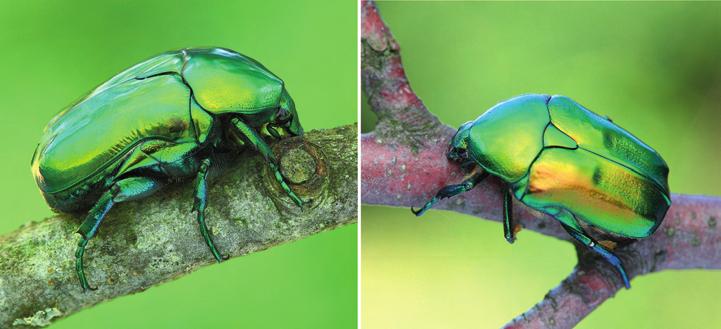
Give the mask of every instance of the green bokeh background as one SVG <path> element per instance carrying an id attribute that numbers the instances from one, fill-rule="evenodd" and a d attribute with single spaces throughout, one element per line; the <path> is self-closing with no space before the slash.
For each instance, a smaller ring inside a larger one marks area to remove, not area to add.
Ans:
<path id="1" fill-rule="evenodd" d="M 378 8 L 400 44 L 406 70 L 413 88 L 433 113 L 452 127 L 474 118 L 499 101 L 529 92 L 567 95 L 596 112 L 607 115 L 660 152 L 669 164 L 672 192 L 721 196 L 721 149 L 721 3 L 467 3 L 380 2 Z M 504 241 L 500 224 L 450 212 L 431 211 L 420 221 L 407 209 L 365 206 L 362 210 L 362 320 L 364 328 L 497 328 L 532 306 L 569 273 L 575 264 L 573 245 L 523 230 L 513 246 Z M 718 297 L 721 293 L 721 272 L 696 270 L 661 272 L 632 280 L 632 289 L 621 291 L 581 323 L 578 328 L 721 328 Z M 362 119 L 364 131 L 371 130 L 375 119 L 364 104 Z"/>
<path id="2" fill-rule="evenodd" d="M 29 161 L 43 127 L 55 113 L 119 71 L 146 58 L 167 50 L 193 46 L 221 46 L 231 48 L 257 59 L 285 80 L 294 99 L 306 130 L 332 127 L 355 122 L 357 101 L 357 5 L 352 1 L 322 3 L 307 1 L 18 1 L 1 0 L 0 5 L 0 94 L 2 101 L 0 112 L 0 180 L 3 184 L 0 194 L 0 235 L 12 231 L 25 222 L 50 216 L 51 212 L 41 197 L 30 174 Z M 357 322 L 357 281 L 356 224 L 337 230 L 202 269 L 193 274 L 135 295 L 116 299 L 57 322 L 52 328 L 353 328 Z"/>

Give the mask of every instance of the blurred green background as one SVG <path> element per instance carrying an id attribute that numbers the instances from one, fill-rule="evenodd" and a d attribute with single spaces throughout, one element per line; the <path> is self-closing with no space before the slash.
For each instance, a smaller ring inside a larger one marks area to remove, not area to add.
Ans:
<path id="1" fill-rule="evenodd" d="M 498 102 L 523 93 L 546 93 L 567 95 L 599 114 L 607 115 L 660 152 L 669 164 L 672 192 L 721 196 L 721 148 L 721 3 L 496 3 L 382 2 L 378 4 L 381 14 L 400 44 L 406 70 L 413 88 L 432 112 L 453 127 L 473 119 Z M 542 299 L 547 290 L 557 285 L 576 265 L 573 245 L 523 230 L 514 246 L 505 242 L 500 224 L 449 212 L 431 211 L 420 221 L 407 209 L 365 206 L 362 210 L 362 321 L 365 328 L 498 328 Z M 689 270 L 661 272 L 632 280 L 632 289 L 621 291 L 581 323 L 578 328 L 721 328 L 718 297 L 721 293 L 721 272 Z M 371 130 L 375 120 L 365 104 L 362 113 L 363 131 Z"/>
<path id="2" fill-rule="evenodd" d="M 39 193 L 30 173 L 29 161 L 42 129 L 54 114 L 116 73 L 146 58 L 167 50 L 196 46 L 221 46 L 231 48 L 257 59 L 283 79 L 296 102 L 303 125 L 308 130 L 350 124 L 357 120 L 357 10 L 354 1 L 320 3 L 307 1 L 17 1 L 1 0 L 0 5 L 0 94 L 2 98 L 0 125 L 0 143 L 2 150 L 0 165 L 0 209 L 4 213 L 0 222 L 0 234 L 8 233 L 28 221 L 52 215 Z M 357 253 L 356 224 L 337 230 L 202 269 L 193 274 L 138 294 L 116 299 L 57 322 L 52 328 L 352 328 L 357 324 Z"/>

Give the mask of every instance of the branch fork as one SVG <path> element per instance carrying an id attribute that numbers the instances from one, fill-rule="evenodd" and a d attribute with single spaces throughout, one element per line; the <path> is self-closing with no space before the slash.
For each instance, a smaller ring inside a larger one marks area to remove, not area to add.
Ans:
<path id="1" fill-rule="evenodd" d="M 443 124 L 427 109 L 411 88 L 402 66 L 400 48 L 382 19 L 374 2 L 365 0 L 361 4 L 362 81 L 371 109 L 378 117 L 378 124 L 373 132 L 362 135 L 361 188 L 361 199 L 364 204 L 397 206 L 408 208 L 421 205 L 443 186 L 460 182 L 466 173 L 456 164 L 448 161 L 445 156 L 448 143 L 456 129 Z M 717 224 L 721 217 L 721 198 L 691 195 L 672 194 L 672 204 L 663 223 L 652 236 L 614 249 L 614 253 L 621 258 L 630 278 L 670 269 L 721 269 L 721 227 Z M 582 246 L 577 245 L 578 264 L 565 280 L 548 292 L 540 302 L 505 325 L 506 329 L 549 328 L 571 328 L 623 287 L 621 279 L 611 266 Z M 470 192 L 439 202 L 435 208 L 454 211 L 494 221 L 503 221 L 501 184 L 497 178 L 489 177 Z M 519 202 L 513 202 L 514 220 L 526 229 L 573 243 L 572 239 L 553 218 L 527 207 Z"/>

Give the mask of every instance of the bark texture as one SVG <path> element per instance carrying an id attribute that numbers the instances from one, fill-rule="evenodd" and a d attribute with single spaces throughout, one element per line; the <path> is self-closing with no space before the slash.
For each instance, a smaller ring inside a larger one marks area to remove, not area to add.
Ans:
<path id="1" fill-rule="evenodd" d="M 364 0 L 361 5 L 362 33 L 362 75 L 364 91 L 368 97 L 371 110 L 377 114 L 379 122 L 375 132 L 362 135 L 361 186 L 361 201 L 366 204 L 412 207 L 420 207 L 444 185 L 460 183 L 465 174 L 457 164 L 448 162 L 445 155 L 450 139 L 456 130 L 443 124 L 431 114 L 411 89 L 402 67 L 399 46 L 380 16 L 374 2 Z M 663 223 L 651 237 L 618 247 L 614 251 L 622 260 L 630 278 L 667 269 L 721 269 L 721 198 L 674 194 L 670 208 Z M 586 316 L 623 287 L 620 276 L 610 265 L 583 246 L 577 246 L 578 264 L 570 275 L 533 307 L 507 324 L 504 328 L 572 328 Z M 498 179 L 490 177 L 471 191 L 438 203 L 435 208 L 450 210 L 496 221 L 502 221 L 502 204 L 501 183 Z M 514 220 L 524 228 L 574 243 L 557 221 L 518 202 L 514 202 Z"/>
<path id="2" fill-rule="evenodd" d="M 83 293 L 74 270 L 74 254 L 79 235 L 74 233 L 82 217 L 62 214 L 27 224 L 15 231 L 0 237 L 0 328 L 18 328 L 46 326 L 54 320 L 115 297 L 135 293 L 192 272 L 198 268 L 215 262 L 199 231 L 195 216 L 191 209 L 193 202 L 192 180 L 174 185 L 147 199 L 118 205 L 111 210 L 97 237 L 90 242 L 85 255 L 86 271 L 91 285 L 98 285 L 98 290 Z M 246 152 L 233 159 L 233 165 L 209 182 L 209 198 L 206 218 L 216 244 L 221 252 L 233 258 L 357 222 L 357 129 L 355 124 L 332 129 L 308 132 L 304 137 L 287 138 L 273 144 L 274 153 L 280 158 L 281 169 L 300 198 L 313 201 L 300 210 L 284 193 L 261 158 L 255 152 Z"/>

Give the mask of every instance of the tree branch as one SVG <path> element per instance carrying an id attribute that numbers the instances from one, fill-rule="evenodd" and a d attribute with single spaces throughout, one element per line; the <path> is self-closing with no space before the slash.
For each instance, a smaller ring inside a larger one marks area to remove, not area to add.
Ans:
<path id="1" fill-rule="evenodd" d="M 451 131 L 428 111 L 426 107 L 411 89 L 402 66 L 399 47 L 380 17 L 374 2 L 362 1 L 362 26 L 361 30 L 362 44 L 361 68 L 363 86 L 371 106 L 379 119 L 374 131 L 378 139 L 388 138 L 399 141 L 414 148 L 418 148 L 436 143 Z"/>
<path id="2" fill-rule="evenodd" d="M 80 287 L 74 269 L 74 254 L 78 236 L 74 233 L 82 217 L 60 214 L 44 220 L 30 223 L 0 238 L 0 328 L 41 326 L 49 324 L 52 319 L 66 316 L 106 300 L 137 292 L 192 272 L 200 267 L 215 263 L 200 234 L 192 207 L 192 181 L 174 186 L 145 200 L 119 205 L 111 211 L 96 238 L 90 242 L 85 258 L 88 279 L 100 289 L 85 294 Z M 254 153 L 245 153 L 236 159 L 232 168 L 209 184 L 209 205 L 206 214 L 216 245 L 227 255 L 240 256 L 356 222 L 357 218 L 357 132 L 355 124 L 332 129 L 308 132 L 304 137 L 284 139 L 272 145 L 275 154 L 279 156 L 282 171 L 292 184 L 292 188 L 304 200 L 312 199 L 313 203 L 301 210 L 293 204 L 278 185 L 262 159 Z"/>
<path id="3" fill-rule="evenodd" d="M 361 6 L 362 32 L 362 75 L 364 90 L 369 100 L 371 110 L 378 115 L 378 129 L 362 136 L 361 197 L 363 203 L 406 207 L 420 206 L 443 186 L 460 182 L 465 174 L 457 164 L 448 162 L 445 156 L 449 141 L 455 129 L 444 125 L 428 111 L 411 89 L 402 67 L 399 46 L 382 20 L 373 1 L 363 1 Z M 616 248 L 614 252 L 622 259 L 630 278 L 667 269 L 689 269 L 694 268 L 721 269 L 721 228 L 718 222 L 721 218 L 721 198 L 673 194 L 670 208 L 663 223 L 651 237 Z M 557 287 L 549 292 L 540 303 L 507 324 L 504 328 L 572 328 L 607 299 L 612 297 L 624 284 L 611 266 L 585 248 L 576 246 L 579 262 L 573 272 Z M 438 203 L 436 208 L 449 210 L 497 221 L 502 220 L 502 205 L 501 182 L 495 178 L 488 178 L 472 191 Z M 546 215 L 515 202 L 514 207 L 515 220 L 524 228 L 563 240 L 572 241 L 558 222 Z M 415 127 L 407 132 L 407 127 Z"/>

